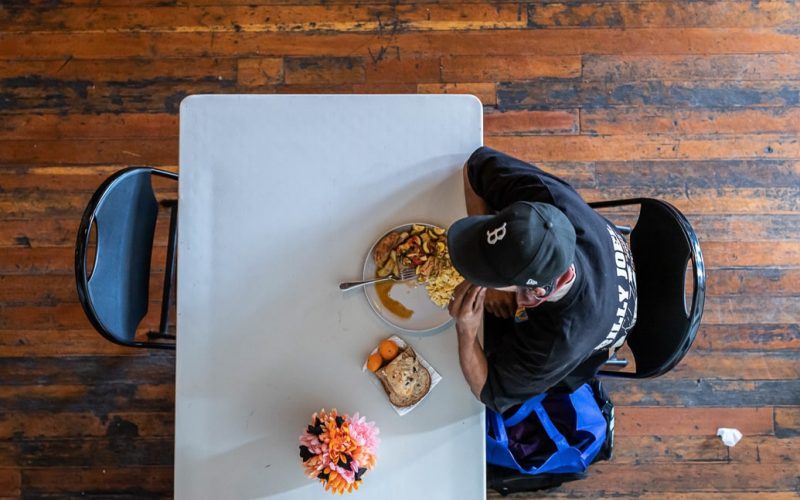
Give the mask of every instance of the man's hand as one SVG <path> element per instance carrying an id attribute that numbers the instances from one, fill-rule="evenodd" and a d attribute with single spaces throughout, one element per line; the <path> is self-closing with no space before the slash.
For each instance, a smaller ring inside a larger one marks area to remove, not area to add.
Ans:
<path id="1" fill-rule="evenodd" d="M 499 318 L 507 319 L 512 318 L 515 314 L 517 309 L 516 296 L 515 292 L 508 292 L 491 289 L 487 289 L 485 296 L 485 307 L 488 312 Z"/>
<path id="2" fill-rule="evenodd" d="M 484 297 L 487 289 L 465 281 L 456 288 L 448 309 L 451 316 L 455 319 L 459 350 L 459 359 L 462 371 L 472 393 L 480 400 L 480 394 L 486 382 L 488 375 L 488 366 L 487 361 L 477 337 L 478 331 L 483 313 Z"/>
<path id="3" fill-rule="evenodd" d="M 457 332 L 463 334 L 474 337 L 476 336 L 479 328 L 483 313 L 484 299 L 486 293 L 486 289 L 465 281 L 455 288 L 453 299 L 448 306 L 448 310 L 451 316 L 455 319 Z"/>

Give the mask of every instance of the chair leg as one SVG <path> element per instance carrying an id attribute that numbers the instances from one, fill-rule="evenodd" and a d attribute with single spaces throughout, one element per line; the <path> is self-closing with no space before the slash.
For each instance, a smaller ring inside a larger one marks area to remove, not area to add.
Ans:
<path id="1" fill-rule="evenodd" d="M 164 281 L 162 300 L 162 307 L 160 320 L 159 333 L 162 335 L 168 335 L 169 319 L 172 302 L 172 286 L 174 281 L 176 258 L 177 234 L 177 224 L 178 206 L 176 201 L 172 200 L 167 200 L 161 203 L 171 208 L 168 246 L 165 266 Z M 176 338 L 173 336 L 159 337 L 160 338 Z"/>
<path id="2" fill-rule="evenodd" d="M 177 339 L 175 335 L 168 334 L 152 331 L 151 331 L 147 333 L 148 339 L 173 339 L 171 340 Z"/>
<path id="3" fill-rule="evenodd" d="M 616 352 L 602 365 L 605 367 L 618 367 L 625 368 L 628 364 L 628 359 L 623 359 L 617 358 Z"/>

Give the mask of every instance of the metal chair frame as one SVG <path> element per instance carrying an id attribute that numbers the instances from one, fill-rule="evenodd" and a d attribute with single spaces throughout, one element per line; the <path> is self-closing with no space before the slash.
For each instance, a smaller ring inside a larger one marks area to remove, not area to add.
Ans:
<path id="1" fill-rule="evenodd" d="M 632 198 L 589 203 L 591 207 L 597 209 L 635 205 L 643 206 L 648 205 L 655 207 L 668 213 L 678 225 L 688 251 L 687 262 L 692 261 L 693 287 L 691 305 L 687 308 L 684 294 L 684 309 L 687 315 L 688 322 L 682 336 L 682 341 L 660 366 L 644 371 L 628 372 L 608 370 L 601 370 L 598 375 L 613 377 L 639 379 L 656 377 L 664 374 L 676 366 L 688 351 L 696 336 L 703 312 L 705 295 L 705 267 L 699 241 L 693 228 L 686 218 L 677 208 L 666 202 L 651 198 Z M 627 366 L 627 360 L 618 359 L 614 354 L 604 366 Z M 631 234 L 632 239 L 636 237 L 636 227 L 616 226 L 624 234 Z M 642 323 L 638 322 L 628 336 L 627 343 L 641 331 L 636 330 Z M 632 247 L 634 254 L 634 264 L 636 264 L 636 250 Z M 637 352 L 632 349 L 635 358 Z"/>
<path id="2" fill-rule="evenodd" d="M 90 278 L 86 260 L 92 228 L 96 221 L 96 211 L 108 194 L 128 176 L 140 173 L 146 169 L 150 174 L 178 181 L 178 174 L 149 167 L 130 167 L 117 172 L 104 181 L 92 196 L 83 214 L 78 232 L 75 250 L 75 270 L 78 296 L 85 313 L 95 329 L 109 341 L 125 346 L 164 349 L 175 349 L 175 342 L 155 342 L 127 341 L 108 329 L 100 318 L 94 305 L 89 287 Z M 170 210 L 169 236 L 165 266 L 164 281 L 159 328 L 157 332 L 151 331 L 147 333 L 149 339 L 175 339 L 175 336 L 168 333 L 168 327 L 175 275 L 177 235 L 177 213 L 178 205 L 176 200 L 163 200 L 160 205 Z"/>

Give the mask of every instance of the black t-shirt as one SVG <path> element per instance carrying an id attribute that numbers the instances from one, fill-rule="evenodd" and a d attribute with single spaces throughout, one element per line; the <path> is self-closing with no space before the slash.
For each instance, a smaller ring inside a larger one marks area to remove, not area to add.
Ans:
<path id="1" fill-rule="evenodd" d="M 620 345 L 636 321 L 636 288 L 632 257 L 625 239 L 610 222 L 593 210 L 570 185 L 532 165 L 486 147 L 475 150 L 468 161 L 468 178 L 473 189 L 493 210 L 498 211 L 517 201 L 525 201 L 549 203 L 559 208 L 574 225 L 577 239 L 574 262 L 577 276 L 567 294 L 559 300 L 526 309 L 506 332 L 485 331 L 485 336 L 503 336 L 496 348 L 487 353 L 488 377 L 480 395 L 483 403 L 500 412 L 550 388 L 576 374 L 585 379 L 592 377 L 607 358 L 607 349 Z"/>

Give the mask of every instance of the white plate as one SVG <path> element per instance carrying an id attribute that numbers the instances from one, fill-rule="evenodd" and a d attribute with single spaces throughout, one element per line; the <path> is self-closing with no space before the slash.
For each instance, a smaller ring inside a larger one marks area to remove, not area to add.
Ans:
<path id="1" fill-rule="evenodd" d="M 448 325 L 452 320 L 447 310 L 439 307 L 430 300 L 424 285 L 413 282 L 396 282 L 390 292 L 390 297 L 399 302 L 414 313 L 409 319 L 402 318 L 391 312 L 381 303 L 374 286 L 366 286 L 364 289 L 368 302 L 375 313 L 388 324 L 401 331 L 412 333 L 421 333 L 430 332 Z M 363 280 L 375 278 L 376 266 L 372 255 L 375 246 L 383 237 L 392 232 L 410 230 L 412 223 L 408 223 L 394 228 L 380 235 L 367 253 L 363 270 Z M 441 227 L 426 223 L 415 222 L 413 224 L 422 225 L 430 228 Z"/>

